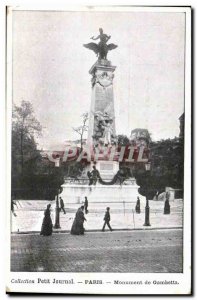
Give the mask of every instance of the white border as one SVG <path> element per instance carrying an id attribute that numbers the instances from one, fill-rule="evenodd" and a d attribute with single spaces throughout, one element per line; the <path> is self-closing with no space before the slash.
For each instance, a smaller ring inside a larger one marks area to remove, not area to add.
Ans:
<path id="1" fill-rule="evenodd" d="M 180 282 L 179 286 L 155 286 L 141 286 L 133 288 L 132 286 L 115 286 L 103 285 L 101 291 L 101 286 L 67 286 L 63 287 L 59 286 L 52 286 L 45 288 L 45 292 L 58 293 L 72 293 L 113 294 L 175 294 L 186 294 L 190 292 L 191 276 L 190 270 L 191 262 L 191 203 L 190 199 L 191 191 L 191 13 L 190 8 L 178 7 L 106 7 L 91 7 L 55 5 L 49 1 L 47 5 L 43 5 L 36 8 L 34 5 L 28 6 L 15 6 L 14 10 L 54 10 L 62 10 L 99 11 L 105 11 L 109 9 L 112 11 L 141 11 L 164 12 L 186 12 L 186 45 L 185 86 L 185 163 L 184 176 L 185 174 L 184 189 L 184 203 L 184 274 L 153 273 L 149 274 L 147 273 L 143 274 L 135 273 L 124 274 L 120 273 L 116 274 L 112 273 L 73 273 L 17 273 L 17 278 L 47 278 L 66 279 L 75 278 L 80 281 L 83 278 L 99 279 L 107 277 L 111 279 L 128 280 L 129 274 L 133 276 L 132 280 L 141 280 L 142 278 L 150 280 L 152 279 L 163 280 L 176 280 Z M 9 36 L 8 45 L 7 74 L 8 96 L 8 104 L 7 117 L 11 121 L 11 103 L 12 95 L 11 91 L 12 81 L 12 67 L 10 63 L 12 55 L 11 50 L 11 23 L 9 23 L 8 32 Z M 7 288 L 16 292 L 43 292 L 43 286 L 37 285 L 14 285 L 10 284 L 10 278 L 16 277 L 16 273 L 9 272 L 9 266 L 7 265 L 7 271 L 6 278 Z M 10 160 L 11 150 L 10 135 L 7 135 L 7 184 L 7 199 L 9 199 L 10 191 L 10 171 L 11 165 Z M 9 265 L 10 260 L 9 258 L 10 252 L 10 242 L 9 240 L 7 251 L 7 261 Z M 10 222 L 7 222 L 7 237 L 10 237 Z M 7 133 L 11 132 L 11 123 L 7 122 Z M 7 216 L 9 215 L 10 209 L 10 201 L 7 201 Z"/>

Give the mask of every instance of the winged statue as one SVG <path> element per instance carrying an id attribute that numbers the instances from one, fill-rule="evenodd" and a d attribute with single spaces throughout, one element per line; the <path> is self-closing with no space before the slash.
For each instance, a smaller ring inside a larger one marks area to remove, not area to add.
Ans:
<path id="1" fill-rule="evenodd" d="M 114 44 L 113 43 L 109 44 L 107 44 L 108 40 L 112 37 L 104 33 L 102 28 L 99 29 L 100 34 L 96 37 L 91 37 L 92 40 L 96 40 L 100 39 L 100 42 L 97 44 L 93 42 L 86 44 L 82 45 L 85 47 L 95 52 L 99 59 L 107 59 L 107 55 L 108 51 L 112 50 L 118 47 Z"/>

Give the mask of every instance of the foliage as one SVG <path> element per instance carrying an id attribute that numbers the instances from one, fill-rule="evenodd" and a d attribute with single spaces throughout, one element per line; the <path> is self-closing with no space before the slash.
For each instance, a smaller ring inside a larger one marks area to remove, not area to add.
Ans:
<path id="1" fill-rule="evenodd" d="M 121 134 L 117 136 L 117 142 L 119 146 L 126 146 L 130 144 L 130 140 L 129 139 L 126 135 Z"/>
<path id="2" fill-rule="evenodd" d="M 31 103 L 23 100 L 21 103 L 21 106 L 14 105 L 12 119 L 12 159 L 13 169 L 18 170 L 22 175 L 24 171 L 24 167 L 29 168 L 29 162 L 38 155 L 36 143 L 34 137 L 36 135 L 40 135 L 42 128 L 39 122 L 36 120 Z"/>
<path id="3" fill-rule="evenodd" d="M 151 200 L 157 191 L 161 192 L 165 191 L 165 187 L 170 187 L 178 189 L 183 189 L 184 173 L 184 143 L 183 139 L 173 138 L 175 139 L 168 139 L 150 143 L 150 151 L 151 155 L 150 160 L 151 164 L 151 168 L 150 172 L 145 170 L 142 166 L 136 166 L 134 174 L 140 187 L 140 192 L 144 195 L 148 196 Z"/>
<path id="4" fill-rule="evenodd" d="M 40 134 L 42 128 L 39 122 L 35 119 L 33 108 L 31 103 L 23 100 L 21 103 L 21 106 L 18 106 L 14 105 L 13 113 L 12 117 L 13 123 L 12 121 L 13 130 L 17 129 L 20 133 L 25 134 L 29 137 L 34 137 L 34 135 L 35 133 Z"/>
<path id="5" fill-rule="evenodd" d="M 146 196 L 150 199 L 153 198 L 157 191 L 161 192 L 165 191 L 165 187 L 171 187 L 177 189 L 183 190 L 184 174 L 184 140 L 181 138 L 168 139 L 155 142 L 151 141 L 151 134 L 145 129 L 135 128 L 131 133 L 131 141 L 135 141 L 135 144 L 141 140 L 145 140 L 150 150 L 150 157 L 151 169 L 150 171 L 146 171 L 144 163 L 140 163 L 138 162 L 130 167 L 133 174 L 137 181 L 137 183 L 140 187 L 139 191 L 142 195 Z M 118 144 L 122 146 L 128 145 L 130 141 L 128 137 L 124 135 L 118 135 Z M 124 163 L 120 164 L 120 165 L 124 166 Z"/>
<path id="6" fill-rule="evenodd" d="M 47 160 L 47 162 L 42 158 L 40 152 L 37 148 L 35 137 L 40 136 L 42 128 L 39 122 L 35 119 L 33 108 L 30 102 L 22 101 L 21 106 L 14 105 L 13 109 L 12 130 L 12 197 L 26 199 L 54 199 L 61 185 L 64 181 L 62 171 L 54 167 L 54 164 Z"/>

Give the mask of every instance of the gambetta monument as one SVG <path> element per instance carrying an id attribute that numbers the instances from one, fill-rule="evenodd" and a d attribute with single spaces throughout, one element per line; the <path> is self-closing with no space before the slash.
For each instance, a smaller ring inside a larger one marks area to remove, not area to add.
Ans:
<path id="1" fill-rule="evenodd" d="M 90 202 L 115 202 L 132 201 L 136 202 L 137 196 L 143 197 L 138 192 L 139 187 L 136 183 L 136 179 L 132 177 L 129 166 L 134 160 L 135 149 L 131 147 L 127 147 L 127 155 L 125 159 L 125 147 L 119 147 L 117 142 L 115 120 L 113 85 L 113 80 L 116 67 L 111 64 L 107 57 L 109 51 L 118 47 L 114 44 L 107 44 L 111 37 L 104 33 L 102 28 L 99 29 L 100 34 L 96 37 L 90 38 L 93 40 L 99 40 L 98 44 L 91 42 L 83 46 L 95 52 L 98 58 L 96 62 L 91 68 L 89 72 L 91 76 L 92 93 L 89 117 L 88 135 L 87 144 L 84 146 L 83 153 L 80 154 L 82 159 L 89 157 L 89 162 L 78 180 L 74 182 L 66 179 L 62 187 L 63 189 L 61 195 L 67 203 L 79 203 L 83 201 L 86 195 Z M 127 167 L 120 167 L 120 163 L 123 159 L 127 163 Z"/>

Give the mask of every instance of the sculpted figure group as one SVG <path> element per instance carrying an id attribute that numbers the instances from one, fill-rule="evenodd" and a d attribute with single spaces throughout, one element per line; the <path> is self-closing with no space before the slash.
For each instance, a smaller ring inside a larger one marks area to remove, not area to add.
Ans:
<path id="1" fill-rule="evenodd" d="M 115 137 L 113 134 L 113 118 L 106 112 L 101 113 L 103 112 L 97 111 L 99 112 L 94 113 L 95 121 L 95 127 L 94 129 L 95 133 L 93 137 L 95 141 L 95 146 L 97 146 L 100 144 L 102 144 L 106 146 L 110 145 L 115 144 Z"/>

